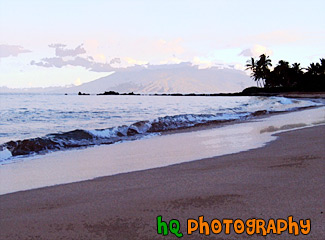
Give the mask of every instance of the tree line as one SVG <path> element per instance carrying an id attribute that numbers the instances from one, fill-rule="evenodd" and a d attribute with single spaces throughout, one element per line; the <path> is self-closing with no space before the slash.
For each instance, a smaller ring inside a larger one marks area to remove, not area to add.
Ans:
<path id="1" fill-rule="evenodd" d="M 288 61 L 280 60 L 276 66 L 272 69 L 272 62 L 270 58 L 263 53 L 256 61 L 253 57 L 247 61 L 246 70 L 251 70 L 251 76 L 256 82 L 258 87 L 262 87 L 270 89 L 289 91 L 325 91 L 325 58 L 320 59 L 320 62 L 315 63 L 311 63 L 307 68 L 302 68 L 299 63 L 295 63 L 290 65 Z"/>

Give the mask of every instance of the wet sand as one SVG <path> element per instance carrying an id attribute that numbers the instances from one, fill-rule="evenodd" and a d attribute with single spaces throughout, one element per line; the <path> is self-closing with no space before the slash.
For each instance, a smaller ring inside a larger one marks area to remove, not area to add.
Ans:
<path id="1" fill-rule="evenodd" d="M 84 149 L 54 152 L 29 158 L 24 161 L 18 159 L 14 164 L 5 164 L 0 167 L 0 195 L 4 194 L 50 186 L 94 179 L 94 178 L 167 166 L 195 160 L 225 155 L 262 147 L 268 142 L 277 139 L 272 134 L 297 128 L 325 124 L 325 107 L 320 107 L 273 115 L 263 118 L 258 118 L 226 125 L 221 125 L 217 127 L 207 126 L 203 129 L 194 131 L 195 128 L 185 131 L 178 131 L 174 134 L 165 134 L 135 141 L 127 141 L 121 144 L 103 145 Z"/>
<path id="2" fill-rule="evenodd" d="M 324 175 L 325 165 L 325 126 L 322 125 L 279 134 L 279 138 L 264 147 L 244 152 L 179 164 L 171 166 L 105 177 L 87 181 L 9 194 L 0 196 L 1 232 L 1 239 L 159 239 L 177 239 L 174 235 L 163 236 L 157 235 L 156 218 L 160 214 L 165 222 L 173 218 L 180 221 L 184 239 L 255 239 L 324 239 L 325 233 L 324 222 L 325 190 L 325 179 Z M 311 233 L 307 236 L 302 235 L 294 236 L 286 234 L 276 235 L 271 234 L 265 237 L 258 235 L 249 236 L 245 234 L 238 235 L 232 230 L 230 235 L 212 234 L 208 237 L 196 234 L 190 236 L 186 235 L 186 218 L 197 218 L 203 214 L 206 221 L 214 219 L 231 218 L 235 219 L 262 218 L 266 220 L 273 218 L 286 218 L 291 214 L 295 220 L 311 218 Z"/>

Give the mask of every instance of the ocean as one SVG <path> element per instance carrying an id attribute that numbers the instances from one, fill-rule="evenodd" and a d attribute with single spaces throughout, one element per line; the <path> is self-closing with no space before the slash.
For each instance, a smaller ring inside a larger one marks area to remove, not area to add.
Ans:
<path id="1" fill-rule="evenodd" d="M 74 149 L 103 144 L 110 144 L 139 139 L 156 135 L 169 130 L 182 129 L 200 125 L 223 123 L 229 121 L 243 121 L 261 115 L 265 115 L 278 112 L 286 112 L 314 106 L 325 105 L 321 102 L 313 100 L 284 98 L 285 97 L 255 97 L 175 96 L 103 96 L 91 95 L 87 96 L 52 94 L 18 94 L 0 94 L 0 101 L 0 166 L 16 159 L 23 159 L 40 154 L 74 148 Z"/>

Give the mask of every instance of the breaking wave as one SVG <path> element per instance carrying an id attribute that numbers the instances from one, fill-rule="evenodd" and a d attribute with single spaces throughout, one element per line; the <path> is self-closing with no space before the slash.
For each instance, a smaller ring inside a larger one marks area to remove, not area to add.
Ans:
<path id="1" fill-rule="evenodd" d="M 32 138 L 21 140 L 7 142 L 0 145 L 0 164 L 7 159 L 17 156 L 24 156 L 32 154 L 44 153 L 52 151 L 68 149 L 85 147 L 104 144 L 111 144 L 123 141 L 139 139 L 148 136 L 159 134 L 168 131 L 182 129 L 210 124 L 218 124 L 231 121 L 242 120 L 253 118 L 259 116 L 277 112 L 290 111 L 317 105 L 317 103 L 292 106 L 294 100 L 283 98 L 278 98 L 273 102 L 272 107 L 263 110 L 263 105 L 259 106 L 248 106 L 256 111 L 249 111 L 247 106 L 244 112 L 243 109 L 229 109 L 228 113 L 206 114 L 183 114 L 171 116 L 159 117 L 153 120 L 139 121 L 129 125 L 124 125 L 110 128 L 93 130 L 77 129 L 72 131 L 49 134 L 43 137 Z M 290 106 L 285 108 L 281 107 L 276 108 L 277 103 L 280 107 L 285 105 Z M 256 104 L 261 104 L 257 102 Z"/>

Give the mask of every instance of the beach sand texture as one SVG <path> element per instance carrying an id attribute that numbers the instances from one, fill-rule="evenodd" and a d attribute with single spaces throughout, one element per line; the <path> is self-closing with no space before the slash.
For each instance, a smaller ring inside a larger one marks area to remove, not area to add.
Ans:
<path id="1" fill-rule="evenodd" d="M 275 114 L 268 117 L 257 118 L 233 124 L 219 125 L 201 128 L 194 128 L 176 131 L 176 134 L 166 134 L 136 141 L 127 141 L 121 144 L 104 145 L 78 150 L 52 152 L 45 155 L 39 155 L 23 161 L 18 161 L 13 164 L 2 165 L 0 169 L 0 195 L 19 191 L 32 189 L 93 179 L 99 177 L 167 166 L 184 162 L 224 155 L 261 147 L 267 143 L 277 138 L 271 134 L 292 129 L 317 125 L 325 122 L 325 107 L 321 107 L 279 114 Z"/>
<path id="2" fill-rule="evenodd" d="M 156 218 L 160 214 L 166 222 L 173 218 L 180 221 L 184 239 L 325 239 L 324 219 L 325 191 L 325 180 L 324 176 L 325 164 L 325 126 L 321 125 L 278 134 L 279 138 L 264 147 L 244 152 L 179 164 L 166 167 L 99 178 L 93 180 L 9 194 L 0 196 L 1 210 L 1 239 L 145 239 L 177 239 L 174 235 L 163 236 L 157 235 Z M 190 236 L 186 235 L 186 218 L 197 218 L 202 215 L 207 222 L 216 219 L 230 218 L 237 219 L 260 218 L 267 219 L 287 218 L 291 214 L 295 220 L 311 218 L 311 233 L 307 236 L 302 235 L 294 236 L 288 234 L 263 236 L 257 235 L 249 236 L 245 234 L 237 235 L 232 231 L 230 235 L 222 234 L 206 236 L 195 233 Z"/>

